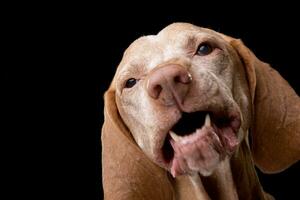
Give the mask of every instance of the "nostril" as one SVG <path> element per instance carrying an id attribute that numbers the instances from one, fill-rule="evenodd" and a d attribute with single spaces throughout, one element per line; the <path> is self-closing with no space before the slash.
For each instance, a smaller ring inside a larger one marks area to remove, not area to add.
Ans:
<path id="1" fill-rule="evenodd" d="M 156 95 L 154 95 L 158 97 L 162 90 L 162 86 L 160 85 L 156 85 L 154 88 L 154 90 Z"/>
<path id="2" fill-rule="evenodd" d="M 159 96 L 162 90 L 162 86 L 158 84 L 156 85 L 151 85 L 153 86 L 149 88 L 149 94 L 152 98 L 157 99 Z"/>
<path id="3" fill-rule="evenodd" d="M 181 80 L 181 77 L 178 75 L 174 77 L 174 82 L 177 83 L 183 82 Z"/>

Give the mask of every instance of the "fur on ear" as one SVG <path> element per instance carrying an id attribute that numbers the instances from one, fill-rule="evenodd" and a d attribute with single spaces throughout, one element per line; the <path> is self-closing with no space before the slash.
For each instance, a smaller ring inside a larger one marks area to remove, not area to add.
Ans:
<path id="1" fill-rule="evenodd" d="M 115 101 L 115 90 L 111 87 L 105 94 L 105 109 L 104 107 L 105 120 L 102 129 L 102 134 L 101 138 L 102 142 L 102 173 L 103 179 L 104 199 L 117 199 L 119 200 L 126 199 L 138 200 L 143 199 L 156 199 L 160 200 L 167 199 L 173 199 L 173 190 L 167 176 L 167 172 L 150 161 L 139 148 L 134 141 L 119 115 Z"/>
<path id="2" fill-rule="evenodd" d="M 300 98 L 286 81 L 282 78 L 278 72 L 270 67 L 270 65 L 261 61 L 239 40 L 227 37 L 230 43 L 237 52 L 241 59 L 244 65 L 252 100 L 253 116 L 252 126 L 250 131 L 252 139 L 252 144 L 251 149 L 255 163 L 264 173 L 277 173 L 287 168 L 291 165 L 297 162 L 300 158 Z"/>

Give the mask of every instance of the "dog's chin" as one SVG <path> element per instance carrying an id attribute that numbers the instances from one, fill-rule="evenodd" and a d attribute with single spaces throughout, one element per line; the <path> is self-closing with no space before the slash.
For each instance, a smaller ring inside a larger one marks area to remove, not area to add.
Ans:
<path id="1" fill-rule="evenodd" d="M 227 156 L 231 156 L 238 146 L 239 142 L 237 134 L 241 123 L 240 116 L 238 112 L 227 113 L 203 111 L 197 111 L 199 112 L 187 113 L 183 113 L 180 119 L 173 125 L 165 136 L 163 145 L 157 152 L 155 162 L 169 171 L 174 177 L 185 174 L 197 172 L 204 176 L 208 176 L 211 175 L 221 161 Z"/>

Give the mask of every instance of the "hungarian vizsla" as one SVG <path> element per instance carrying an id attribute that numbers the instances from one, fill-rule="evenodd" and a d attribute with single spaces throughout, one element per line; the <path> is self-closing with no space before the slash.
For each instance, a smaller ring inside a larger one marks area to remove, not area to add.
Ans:
<path id="1" fill-rule="evenodd" d="M 256 174 L 255 166 L 265 173 L 276 173 L 284 170 L 299 160 L 300 156 L 300 100 L 297 94 L 279 74 L 267 64 L 259 60 L 241 41 L 211 30 L 184 23 L 176 23 L 168 26 L 156 35 L 144 36 L 133 42 L 126 51 L 109 88 L 105 95 L 105 120 L 102 131 L 102 154 L 104 199 L 194 200 L 238 200 L 274 199 L 271 195 L 264 192 Z"/>

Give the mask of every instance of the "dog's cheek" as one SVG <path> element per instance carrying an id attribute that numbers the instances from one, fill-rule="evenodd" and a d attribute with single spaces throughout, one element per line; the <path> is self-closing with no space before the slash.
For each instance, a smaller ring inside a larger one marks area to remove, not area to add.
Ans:
<path id="1" fill-rule="evenodd" d="M 131 133 L 134 139 L 138 145 L 146 154 L 151 155 L 152 141 L 152 136 L 149 130 L 153 125 L 152 124 L 154 120 L 150 120 L 152 118 L 149 106 L 147 102 L 147 97 L 141 88 L 137 87 L 132 89 L 134 90 L 122 92 L 122 96 L 118 96 L 116 100 L 119 112 L 125 124 Z"/>

